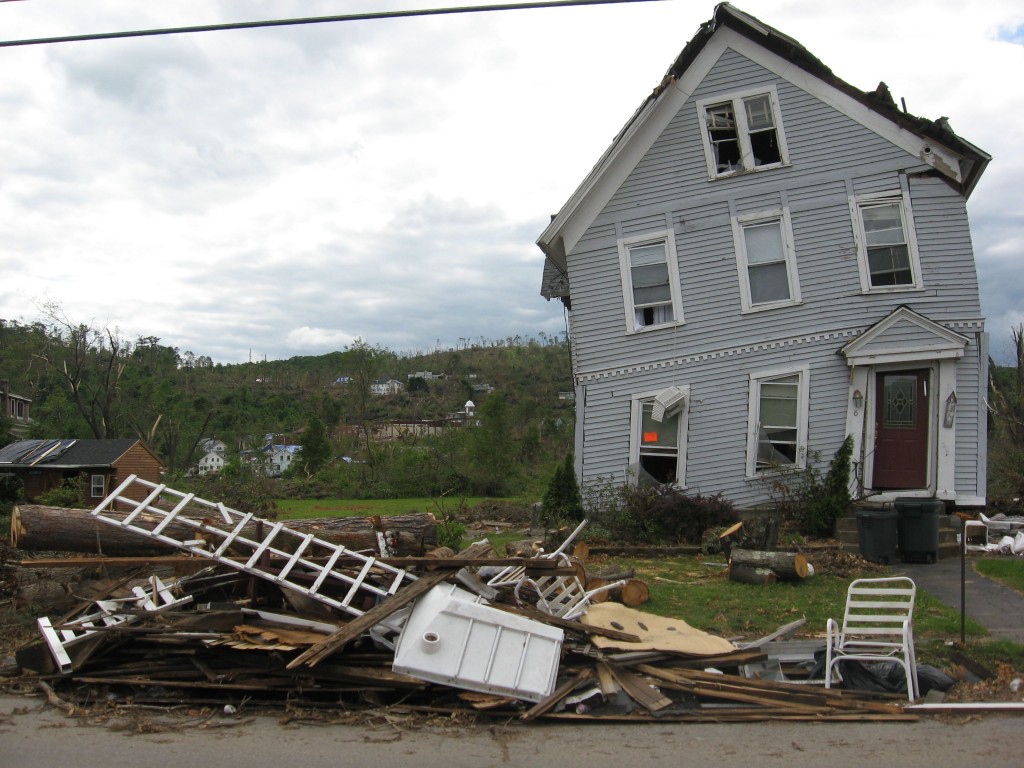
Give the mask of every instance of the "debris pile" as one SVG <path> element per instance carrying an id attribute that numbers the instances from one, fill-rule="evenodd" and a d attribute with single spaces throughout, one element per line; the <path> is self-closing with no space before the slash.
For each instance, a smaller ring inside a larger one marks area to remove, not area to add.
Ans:
<path id="1" fill-rule="evenodd" d="M 373 551 L 354 549 L 192 496 L 131 477 L 90 514 L 96 524 L 176 549 L 181 554 L 131 558 L 73 558 L 73 565 L 101 562 L 108 576 L 91 584 L 91 592 L 60 617 L 39 617 L 40 638 L 15 654 L 22 676 L 35 679 L 51 700 L 78 706 L 92 701 L 239 707 L 243 704 L 352 710 L 386 707 L 405 712 L 488 715 L 525 720 L 560 718 L 611 721 L 751 721 L 767 719 L 915 719 L 892 698 L 807 684 L 806 672 L 771 650 L 803 622 L 796 622 L 767 637 L 741 646 L 672 620 L 603 599 L 629 581 L 604 581 L 590 590 L 568 550 L 584 523 L 554 552 L 500 559 L 485 539 L 457 553 L 435 551 L 419 556 L 395 555 L 383 526 Z M 131 571 L 113 579 L 114 566 Z"/>

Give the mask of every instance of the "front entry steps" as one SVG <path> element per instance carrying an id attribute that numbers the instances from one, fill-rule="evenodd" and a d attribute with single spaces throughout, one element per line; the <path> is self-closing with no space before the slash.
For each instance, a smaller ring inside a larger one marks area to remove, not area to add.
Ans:
<path id="1" fill-rule="evenodd" d="M 839 542 L 842 551 L 854 554 L 860 553 L 860 541 L 857 516 L 858 510 L 874 511 L 895 509 L 894 502 L 876 502 L 856 501 L 851 504 L 845 515 L 836 521 L 835 537 Z M 957 538 L 960 528 L 958 519 L 953 514 L 941 514 L 938 521 L 938 546 L 937 559 L 959 557 L 959 543 Z"/>

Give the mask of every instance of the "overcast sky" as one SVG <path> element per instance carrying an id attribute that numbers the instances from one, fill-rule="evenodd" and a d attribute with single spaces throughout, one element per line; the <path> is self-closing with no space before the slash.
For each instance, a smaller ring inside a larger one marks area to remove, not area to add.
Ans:
<path id="1" fill-rule="evenodd" d="M 560 334 L 565 328 L 560 304 L 539 296 L 542 256 L 534 241 L 697 30 L 712 15 L 714 2 L 666 0 L 622 5 L 495 12 L 0 48 L 0 318 L 32 323 L 45 302 L 57 303 L 71 320 L 116 328 L 126 337 L 157 336 L 162 343 L 225 363 L 321 354 L 343 348 L 357 338 L 404 353 L 485 340 Z M 994 157 L 968 204 L 993 354 L 1007 359 L 1011 328 L 1024 320 L 1024 26 L 1021 0 L 894 2 L 890 0 L 746 0 L 733 4 L 800 41 L 840 77 L 865 91 L 883 79 L 914 115 L 949 118 L 953 129 Z M 0 40 L 430 7 L 430 0 L 165 0 L 20 0 L 0 3 Z"/>

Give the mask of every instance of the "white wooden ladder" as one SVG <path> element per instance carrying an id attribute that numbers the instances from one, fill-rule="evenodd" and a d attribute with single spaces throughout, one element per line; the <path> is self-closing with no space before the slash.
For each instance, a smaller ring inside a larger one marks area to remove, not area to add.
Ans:
<path id="1" fill-rule="evenodd" d="M 97 520 L 262 579 L 357 617 L 365 612 L 360 606 L 366 600 L 381 601 L 415 578 L 411 573 L 340 545 L 289 529 L 284 522 L 263 520 L 250 513 L 245 513 L 131 475 L 91 512 Z M 195 532 L 190 539 L 176 539 L 169 534 L 175 530 L 181 536 L 181 525 Z M 127 495 L 131 488 L 143 499 L 139 500 Z"/>

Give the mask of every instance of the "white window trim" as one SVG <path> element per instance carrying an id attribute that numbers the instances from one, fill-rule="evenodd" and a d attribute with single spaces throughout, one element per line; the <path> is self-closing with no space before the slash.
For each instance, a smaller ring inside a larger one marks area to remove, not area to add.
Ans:
<path id="1" fill-rule="evenodd" d="M 640 432 L 642 424 L 642 408 L 645 402 L 653 401 L 666 387 L 634 394 L 631 398 L 630 416 L 629 467 L 639 466 L 640 450 Z M 688 418 L 690 407 L 690 385 L 675 385 L 685 393 L 685 400 L 679 415 L 677 442 L 676 482 L 672 485 L 681 489 L 686 489 L 685 479 L 687 450 Z M 638 478 L 635 472 L 630 478 L 630 482 L 637 482 Z"/>
<path id="2" fill-rule="evenodd" d="M 862 293 L 880 293 L 914 291 L 924 289 L 909 191 L 904 190 L 855 196 L 849 196 L 849 202 L 853 224 L 853 233 L 858 255 L 858 261 Z M 872 286 L 867 251 L 866 237 L 861 209 L 862 206 L 887 202 L 900 202 L 901 219 L 908 246 L 909 257 L 914 283 L 904 285 L 888 286 Z"/>
<path id="3" fill-rule="evenodd" d="M 92 474 L 90 477 L 90 492 L 91 498 L 103 498 L 106 494 L 106 489 L 105 476 L 102 474 Z M 97 485 L 98 487 L 99 493 L 97 493 Z"/>
<path id="4" fill-rule="evenodd" d="M 696 102 L 697 115 L 709 179 L 729 178 L 742 173 L 759 172 L 789 166 L 790 162 L 788 148 L 775 84 L 761 86 L 701 99 Z M 781 158 L 780 162 L 754 167 L 753 157 L 746 120 L 746 110 L 742 108 L 743 99 L 763 95 L 769 96 Z M 731 100 L 736 118 L 742 168 L 719 173 L 709 133 L 706 126 L 706 107 Z"/>
<path id="5" fill-rule="evenodd" d="M 734 217 L 732 221 L 732 226 L 737 259 L 737 268 L 740 287 L 742 313 L 758 312 L 801 303 L 801 298 L 796 256 L 791 220 L 788 207 Z M 777 220 L 780 224 L 790 297 L 785 300 L 752 304 L 744 231 L 745 226 L 769 223 Z"/>
<path id="6" fill-rule="evenodd" d="M 674 228 L 618 239 L 618 247 L 625 314 L 626 331 L 628 334 L 649 332 L 684 324 L 682 299 L 675 239 Z M 665 243 L 673 316 L 672 322 L 640 327 L 636 326 L 629 252 L 630 247 L 659 243 Z"/>
<path id="7" fill-rule="evenodd" d="M 797 449 L 796 462 L 790 467 L 783 468 L 782 473 L 806 468 L 809 403 L 809 384 L 810 370 L 808 364 L 798 366 L 760 371 L 750 374 L 748 402 L 748 420 L 746 462 L 746 478 L 751 479 L 779 473 L 780 472 L 758 471 L 756 464 L 757 460 L 760 393 L 760 383 L 774 379 L 795 375 L 799 375 L 797 426 Z"/>

